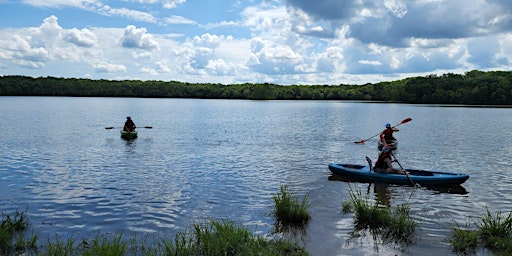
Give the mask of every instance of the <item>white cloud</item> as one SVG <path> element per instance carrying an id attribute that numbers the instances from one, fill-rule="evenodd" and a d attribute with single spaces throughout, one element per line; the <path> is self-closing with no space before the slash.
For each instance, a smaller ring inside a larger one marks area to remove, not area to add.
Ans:
<path id="1" fill-rule="evenodd" d="M 101 62 L 93 65 L 95 69 L 99 72 L 106 73 L 124 72 L 128 71 L 127 70 L 126 66 L 119 64 L 114 64 L 105 62 Z"/>
<path id="2" fill-rule="evenodd" d="M 192 25 L 197 23 L 194 21 L 181 16 L 173 15 L 164 19 L 166 24 L 188 24 Z"/>
<path id="3" fill-rule="evenodd" d="M 83 47 L 91 47 L 97 44 L 97 39 L 96 35 L 89 30 L 87 29 L 83 29 L 79 30 L 75 28 L 73 28 L 66 32 L 64 38 L 68 41 L 78 46 Z"/>
<path id="4" fill-rule="evenodd" d="M 379 61 L 373 60 L 360 60 L 357 62 L 364 65 L 369 65 L 380 66 L 383 64 Z"/>
<path id="5" fill-rule="evenodd" d="M 156 23 L 157 19 L 152 15 L 148 13 L 135 10 L 133 10 L 125 8 L 111 8 L 111 7 L 107 5 L 103 5 L 102 7 L 97 9 L 98 12 L 110 16 L 117 16 L 135 20 L 137 21 L 141 21 L 151 23 Z"/>
<path id="6" fill-rule="evenodd" d="M 141 73 L 151 75 L 158 75 L 158 73 L 155 69 L 149 68 L 145 67 L 147 68 L 141 68 L 140 71 Z"/>
<path id="7" fill-rule="evenodd" d="M 215 48 L 219 46 L 223 37 L 220 37 L 216 35 L 212 35 L 208 33 L 207 33 L 200 36 L 196 36 L 193 38 L 193 42 L 194 46 L 200 47 Z"/>
<path id="8" fill-rule="evenodd" d="M 234 70 L 234 67 L 227 63 L 223 60 L 222 59 L 218 59 L 216 60 L 209 60 L 205 68 L 206 71 L 211 74 L 216 75 L 225 75 L 232 74 Z"/>
<path id="9" fill-rule="evenodd" d="M 400 0 L 385 0 L 384 2 L 384 6 L 395 16 L 398 18 L 402 18 L 407 14 L 408 10 L 406 3 Z"/>
<path id="10" fill-rule="evenodd" d="M 158 49 L 159 47 L 158 43 L 154 40 L 152 35 L 146 33 L 146 28 L 137 28 L 132 25 L 130 25 L 125 28 L 123 35 L 121 39 L 121 46 L 129 48 L 136 48 L 148 50 Z"/>
<path id="11" fill-rule="evenodd" d="M 139 2 L 143 4 L 162 4 L 163 7 L 167 9 L 171 9 L 176 7 L 180 4 L 182 4 L 186 2 L 186 0 L 131 0 L 134 1 Z"/>

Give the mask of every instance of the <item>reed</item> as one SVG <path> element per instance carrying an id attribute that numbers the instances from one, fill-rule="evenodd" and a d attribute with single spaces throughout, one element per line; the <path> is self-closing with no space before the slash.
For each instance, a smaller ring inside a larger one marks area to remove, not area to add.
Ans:
<path id="1" fill-rule="evenodd" d="M 47 239 L 43 246 L 46 249 L 40 253 L 43 256 L 48 256 L 69 255 L 76 255 L 77 253 L 77 249 L 75 245 L 75 239 L 71 237 L 72 238 L 69 238 L 64 241 L 60 239 L 56 239 L 55 241 L 51 241 L 50 239 Z"/>
<path id="2" fill-rule="evenodd" d="M 485 214 L 482 214 L 479 219 L 475 223 L 475 227 L 473 230 L 469 229 L 469 225 L 468 223 L 464 229 L 458 225 L 452 226 L 452 235 L 449 241 L 453 251 L 463 253 L 474 251 L 477 247 L 483 247 L 492 251 L 496 255 L 512 255 L 512 212 L 506 215 L 502 214 L 500 210 L 493 214 L 487 209 Z"/>
<path id="3" fill-rule="evenodd" d="M 308 210 L 309 206 L 309 196 L 306 194 L 301 201 L 299 198 L 289 191 L 287 185 L 281 185 L 279 192 L 273 196 L 274 204 L 274 209 L 273 214 L 277 222 L 279 222 L 285 225 L 289 224 L 293 225 L 297 225 L 301 226 L 307 224 L 311 218 L 311 216 Z"/>
<path id="4" fill-rule="evenodd" d="M 475 250 L 478 246 L 479 242 L 479 236 L 478 232 L 469 228 L 470 224 L 467 224 L 463 227 L 457 224 L 451 226 L 452 234 L 450 239 L 449 237 L 449 242 L 451 245 L 454 252 L 469 254 L 474 254 Z"/>
<path id="5" fill-rule="evenodd" d="M 388 207 L 382 204 L 379 199 L 372 202 L 369 198 L 362 195 L 360 191 L 356 192 L 350 190 L 350 201 L 343 203 L 342 209 L 344 213 L 354 213 L 354 234 L 367 230 L 375 237 L 379 237 L 383 242 L 407 245 L 413 242 L 416 228 L 418 224 L 414 221 L 410 215 L 410 207 L 406 204 L 399 205 L 393 208 Z"/>
<path id="6" fill-rule="evenodd" d="M 174 239 L 163 239 L 159 246 L 164 250 L 160 252 L 165 255 L 255 255 L 309 255 L 305 250 L 296 243 L 290 240 L 278 239 L 280 240 L 267 240 L 261 237 L 256 237 L 244 227 L 236 226 L 233 222 L 213 220 L 204 224 L 197 224 L 193 225 L 191 231 L 177 234 Z"/>
<path id="7" fill-rule="evenodd" d="M 8 214 L 2 213 L 1 221 L 0 226 L 0 254 L 5 254 L 7 255 L 19 251 L 23 251 L 25 247 L 34 247 L 36 246 L 34 241 L 37 240 L 37 235 L 34 235 L 28 238 L 28 242 L 24 235 L 24 231 L 28 228 L 29 224 L 26 215 L 26 211 L 22 212 L 16 210 L 15 214 Z"/>
<path id="8" fill-rule="evenodd" d="M 79 240 L 73 237 L 63 240 L 58 237 L 53 239 L 49 238 L 39 246 L 37 246 L 37 235 L 27 236 L 23 234 L 29 224 L 25 213 L 17 212 L 13 215 L 3 214 L 0 232 L 0 255 L 29 255 L 58 256 L 79 255 L 84 256 L 103 255 L 107 256 L 112 255 L 173 255 L 177 256 L 202 255 L 259 255 L 264 256 L 283 255 L 298 256 L 309 255 L 305 248 L 293 240 L 282 238 L 268 239 L 254 235 L 245 227 L 236 225 L 232 222 L 212 220 L 203 224 L 197 224 L 183 232 L 177 234 L 172 240 L 164 237 L 148 242 L 147 237 L 140 243 L 136 238 L 127 239 L 121 234 L 113 234 L 109 235 L 98 232 L 92 239 L 83 238 Z"/>
<path id="9" fill-rule="evenodd" d="M 89 243 L 85 239 L 82 243 L 83 248 L 81 251 L 82 256 L 107 255 L 125 255 L 127 251 L 128 243 L 123 240 L 123 234 L 117 234 L 110 236 L 103 234 L 98 233 Z"/>

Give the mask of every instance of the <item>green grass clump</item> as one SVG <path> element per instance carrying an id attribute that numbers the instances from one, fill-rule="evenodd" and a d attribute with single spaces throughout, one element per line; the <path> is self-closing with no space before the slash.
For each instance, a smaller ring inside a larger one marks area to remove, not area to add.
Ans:
<path id="1" fill-rule="evenodd" d="M 211 220 L 211 222 L 204 224 L 199 224 L 193 225 L 191 233 L 184 232 L 177 234 L 173 241 L 169 239 L 162 241 L 159 247 L 163 249 L 163 255 L 253 255 L 309 255 L 306 251 L 296 243 L 290 240 L 267 240 L 261 237 L 256 237 L 244 227 L 236 226 L 232 222 Z"/>
<path id="2" fill-rule="evenodd" d="M 11 215 L 2 213 L 1 221 L 0 226 L 0 254 L 10 254 L 17 251 L 23 251 L 27 247 L 32 248 L 36 247 L 37 236 L 35 235 L 27 239 L 24 236 L 24 231 L 28 228 L 29 224 L 28 220 L 26 216 L 26 212 L 21 212 L 17 211 Z"/>
<path id="3" fill-rule="evenodd" d="M 270 239 L 253 235 L 249 230 L 242 226 L 237 226 L 233 222 L 212 220 L 208 223 L 192 225 L 188 232 L 178 233 L 174 239 L 161 238 L 148 243 L 147 238 L 141 242 L 134 238 L 125 240 L 123 234 L 116 234 L 108 235 L 99 233 L 91 239 L 82 238 L 80 241 L 72 237 L 62 241 L 58 236 L 53 239 L 49 238 L 38 247 L 37 242 L 37 236 L 28 237 L 23 234 L 29 224 L 25 213 L 16 212 L 13 216 L 2 214 L 2 220 L 0 232 L 0 255 L 16 255 L 71 256 L 78 255 L 83 256 L 110 255 L 114 256 L 129 255 L 168 255 L 181 256 L 204 255 L 221 256 L 253 255 L 264 256 L 285 255 L 298 256 L 309 255 L 307 251 L 294 240 L 282 238 Z"/>
<path id="4" fill-rule="evenodd" d="M 476 248 L 483 247 L 490 250 L 497 255 L 512 255 L 512 212 L 507 215 L 503 215 L 501 211 L 497 211 L 494 215 L 487 209 L 486 213 L 480 216 L 480 220 L 475 223 L 476 228 L 472 230 L 468 228 L 470 224 L 466 224 L 466 228 L 463 228 L 457 225 L 452 226 L 452 238 L 449 240 L 453 251 L 461 253 L 466 253 L 475 251 Z"/>
<path id="5" fill-rule="evenodd" d="M 107 255 L 123 255 L 127 252 L 128 242 L 122 239 L 122 234 L 119 234 L 111 236 L 103 235 L 98 233 L 94 239 L 90 243 L 84 240 L 82 243 L 83 248 L 81 252 L 82 256 Z"/>
<path id="6" fill-rule="evenodd" d="M 410 216 L 410 209 L 408 205 L 404 204 L 391 208 L 381 204 L 379 200 L 372 202 L 371 203 L 368 197 L 364 197 L 360 192 L 356 193 L 350 190 L 350 201 L 343 203 L 342 209 L 344 213 L 355 212 L 354 223 L 354 234 L 364 231 L 369 230 L 374 237 L 380 237 L 383 242 L 392 242 L 405 245 L 412 243 L 414 236 L 415 230 L 418 224 Z"/>
<path id="7" fill-rule="evenodd" d="M 280 192 L 273 196 L 274 203 L 274 209 L 273 214 L 277 222 L 287 225 L 287 224 L 296 225 L 304 225 L 308 223 L 311 218 L 311 216 L 308 210 L 309 206 L 309 196 L 305 194 L 304 199 L 300 200 L 289 191 L 287 185 L 281 185 Z"/>

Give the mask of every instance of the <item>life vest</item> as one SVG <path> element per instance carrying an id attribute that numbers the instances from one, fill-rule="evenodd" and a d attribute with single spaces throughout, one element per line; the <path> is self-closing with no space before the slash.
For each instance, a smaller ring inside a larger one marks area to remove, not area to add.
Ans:
<path id="1" fill-rule="evenodd" d="M 384 153 L 381 153 L 378 158 L 376 162 L 375 163 L 374 169 L 387 169 L 389 167 L 385 161 L 383 160 L 386 158 L 392 159 L 389 153 L 387 152 Z"/>
<path id="2" fill-rule="evenodd" d="M 387 128 L 382 132 L 383 134 L 384 139 L 388 140 L 392 140 L 394 139 L 393 135 L 393 131 L 394 132 L 392 128 Z"/>

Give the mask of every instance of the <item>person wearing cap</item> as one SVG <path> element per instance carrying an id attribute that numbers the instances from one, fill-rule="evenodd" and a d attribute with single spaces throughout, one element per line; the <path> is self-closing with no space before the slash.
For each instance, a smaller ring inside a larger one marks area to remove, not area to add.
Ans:
<path id="1" fill-rule="evenodd" d="M 397 160 L 392 160 L 392 151 L 390 146 L 385 144 L 375 164 L 374 168 L 375 172 L 381 173 L 392 174 L 406 174 L 404 170 L 397 169 L 393 167 L 392 162 L 394 162 Z"/>
<path id="2" fill-rule="evenodd" d="M 135 131 L 136 127 L 135 123 L 133 121 L 130 116 L 128 116 L 126 121 L 124 125 L 123 131 L 127 131 L 131 132 Z"/>
<path id="3" fill-rule="evenodd" d="M 391 141 L 392 141 L 396 140 L 393 135 L 393 132 L 397 132 L 399 131 L 397 128 L 393 127 L 390 126 L 392 125 L 388 123 L 384 126 L 387 127 L 381 132 L 380 137 L 382 144 L 388 143 Z"/>

